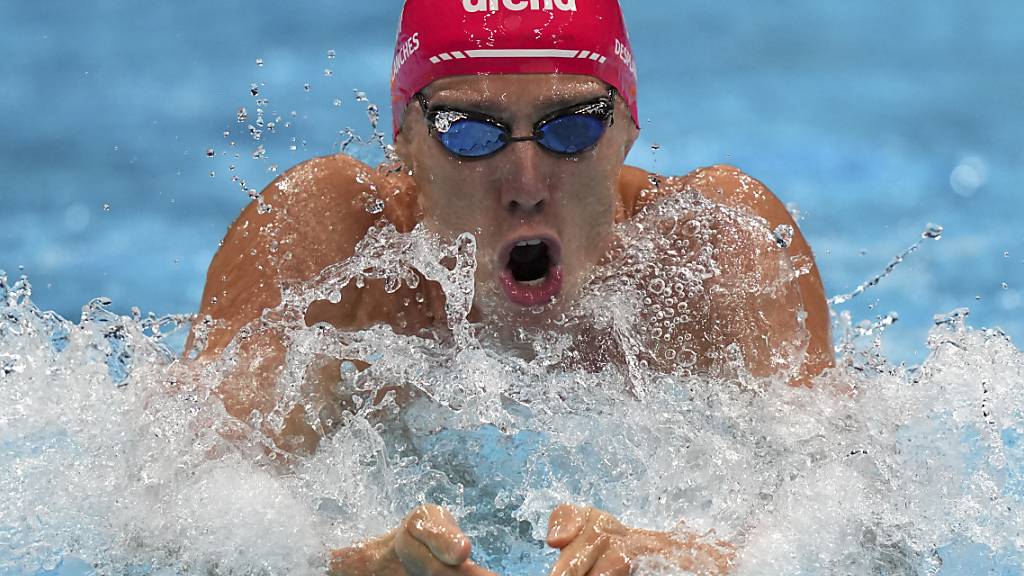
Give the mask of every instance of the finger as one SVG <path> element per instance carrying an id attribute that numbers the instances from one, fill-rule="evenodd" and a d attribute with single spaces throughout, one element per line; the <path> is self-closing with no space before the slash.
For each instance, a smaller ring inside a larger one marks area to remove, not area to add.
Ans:
<path id="1" fill-rule="evenodd" d="M 471 561 L 468 561 L 458 568 L 458 574 L 461 576 L 496 576 L 498 575 L 477 565 Z"/>
<path id="2" fill-rule="evenodd" d="M 589 576 L 627 576 L 630 574 L 631 564 L 630 558 L 620 550 L 616 549 L 615 545 L 610 545 L 608 550 L 595 562 L 589 573 Z"/>
<path id="3" fill-rule="evenodd" d="M 442 562 L 435 556 L 427 546 L 415 538 L 406 530 L 401 530 L 396 536 L 393 543 L 394 549 L 406 573 L 410 576 L 457 576 L 462 574 L 459 568 L 453 567 Z"/>
<path id="4" fill-rule="evenodd" d="M 549 519 L 549 528 L 547 538 L 547 544 L 552 547 L 560 549 L 565 547 L 575 540 L 585 525 L 589 509 L 585 509 L 569 504 L 562 504 L 555 509 Z"/>
<path id="5" fill-rule="evenodd" d="M 447 510 L 436 506 L 420 506 L 411 513 L 406 523 L 406 529 L 417 540 L 429 548 L 431 552 L 438 560 L 450 566 L 459 566 L 469 558 L 471 547 L 470 541 L 462 532 L 454 518 Z"/>
<path id="6" fill-rule="evenodd" d="M 592 531 L 586 531 L 563 550 L 562 554 L 551 572 L 551 576 L 585 576 L 608 548 L 610 540 L 609 536 Z"/>
<path id="7" fill-rule="evenodd" d="M 329 570 L 330 576 L 343 576 L 363 574 L 378 572 L 393 573 L 400 568 L 400 562 L 391 545 L 397 530 L 393 531 L 379 538 L 356 544 L 348 548 L 331 551 Z"/>

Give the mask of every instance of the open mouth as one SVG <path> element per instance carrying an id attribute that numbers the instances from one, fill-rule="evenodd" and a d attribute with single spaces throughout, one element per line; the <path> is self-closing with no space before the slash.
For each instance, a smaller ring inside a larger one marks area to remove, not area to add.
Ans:
<path id="1" fill-rule="evenodd" d="M 537 239 L 518 242 L 511 251 L 508 264 L 508 268 L 516 282 L 536 285 L 542 282 L 548 276 L 551 266 L 550 252 L 547 243 L 542 240 Z"/>
<path id="2" fill-rule="evenodd" d="M 556 240 L 549 238 L 527 238 L 510 243 L 504 252 L 507 256 L 505 267 L 501 274 L 501 282 L 509 299 L 514 303 L 524 306 L 534 306 L 548 304 L 560 293 L 562 286 L 562 275 L 559 263 L 560 247 Z"/>

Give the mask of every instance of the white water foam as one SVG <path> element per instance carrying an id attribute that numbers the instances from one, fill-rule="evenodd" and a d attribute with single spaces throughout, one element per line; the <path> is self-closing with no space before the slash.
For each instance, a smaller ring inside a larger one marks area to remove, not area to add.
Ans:
<path id="1" fill-rule="evenodd" d="M 737 574 L 952 574 L 950 566 L 1019 571 L 1024 557 L 1024 356 L 1002 332 L 967 327 L 965 310 L 938 317 L 928 340 L 929 356 L 919 367 L 894 366 L 880 352 L 880 324 L 871 330 L 846 326 L 839 365 L 809 390 L 738 374 L 712 379 L 692 370 L 656 371 L 660 349 L 644 339 L 658 329 L 661 338 L 704 312 L 679 308 L 716 266 L 710 254 L 699 254 L 675 269 L 661 269 L 642 255 L 683 246 L 663 245 L 666 227 L 689 226 L 700 239 L 699 200 L 684 196 L 621 228 L 625 248 L 595 274 L 586 305 L 557 323 L 561 334 L 542 330 L 518 335 L 534 352 L 509 354 L 487 340 L 487 328 L 468 324 L 476 242 L 467 234 L 448 244 L 421 229 L 402 235 L 390 228 L 373 229 L 353 259 L 326 270 L 312 285 L 291 289 L 281 306 L 248 330 L 287 328 L 289 345 L 277 415 L 303 403 L 312 424 L 332 429 L 312 456 L 280 462 L 257 423 L 229 417 L 214 391 L 232 366 L 232 353 L 198 371 L 166 345 L 170 333 L 184 329 L 184 318 L 117 317 L 99 300 L 88 304 L 77 324 L 35 307 L 27 280 L 0 285 L 0 574 L 34 574 L 75 556 L 102 574 L 323 574 L 329 551 L 392 529 L 412 507 L 428 501 L 449 507 L 475 543 L 474 557 L 502 574 L 543 574 L 556 556 L 541 546 L 549 512 L 560 502 L 595 505 L 640 528 L 695 533 L 737 546 Z M 448 319 L 453 337 L 430 339 L 397 335 L 387 326 L 354 333 L 303 325 L 298 310 L 349 283 L 384 278 L 390 289 L 419 282 L 421 277 L 440 283 L 449 296 Z M 350 400 L 340 422 L 317 420 L 328 407 L 302 396 L 307 370 L 324 356 L 373 364 L 360 373 L 344 362 L 339 388 Z M 587 321 L 605 338 L 599 364 L 580 358 L 571 334 Z M 627 279 L 645 278 L 678 300 L 655 311 Z M 679 573 L 672 565 L 651 560 L 638 573 Z M 404 404 L 383 389 L 398 384 L 414 391 Z M 642 309 L 660 321 L 636 321 Z"/>

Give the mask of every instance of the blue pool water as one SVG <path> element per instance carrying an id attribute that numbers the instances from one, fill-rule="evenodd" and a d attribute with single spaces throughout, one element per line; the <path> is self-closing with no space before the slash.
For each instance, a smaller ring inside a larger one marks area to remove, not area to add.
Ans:
<path id="1" fill-rule="evenodd" d="M 1020 225 L 1024 199 L 1018 188 L 1024 177 L 1024 76 L 1019 66 L 1024 40 L 1018 29 L 1024 6 L 1012 0 L 976 4 L 932 1 L 833 3 L 624 0 L 640 67 L 643 140 L 630 161 L 666 173 L 682 173 L 700 165 L 727 162 L 739 165 L 803 211 L 803 227 L 817 253 L 830 295 L 846 292 L 876 274 L 932 221 L 946 227 L 945 239 L 917 254 L 879 288 L 850 306 L 857 319 L 897 311 L 901 320 L 890 332 L 887 345 L 895 357 L 918 362 L 932 314 L 968 305 L 975 325 L 999 326 L 1019 339 L 1024 336 L 1024 232 Z M 270 180 L 269 164 L 284 168 L 305 158 L 334 151 L 346 126 L 369 133 L 364 107 L 352 97 L 355 87 L 386 107 L 388 69 L 399 2 L 306 2 L 301 7 L 266 1 L 145 5 L 106 0 L 84 3 L 66 0 L 42 3 L 6 2 L 0 5 L 0 108 L 6 118 L 0 152 L 0 267 L 14 274 L 21 265 L 34 281 L 37 302 L 72 318 L 95 295 L 110 296 L 121 311 L 187 312 L 197 309 L 206 267 L 226 227 L 249 199 L 230 179 L 230 164 L 257 189 Z M 279 115 L 297 112 L 292 129 L 265 137 L 268 162 L 248 158 L 255 146 L 234 119 L 240 106 L 256 107 L 248 89 L 254 81 Z M 223 130 L 232 130 L 243 158 L 228 157 Z"/>
<path id="2" fill-rule="evenodd" d="M 897 311 L 900 320 L 885 333 L 887 368 L 847 374 L 865 393 L 845 405 L 823 391 L 806 400 L 818 410 L 786 410 L 805 400 L 737 399 L 713 390 L 691 402 L 666 400 L 678 413 L 612 396 L 627 413 L 621 419 L 560 406 L 534 429 L 499 435 L 492 422 L 421 436 L 422 470 L 467 468 L 452 454 L 472 445 L 476 479 L 440 475 L 430 499 L 462 507 L 460 517 L 474 529 L 502 531 L 484 551 L 521 569 L 550 561 L 531 536 L 558 495 L 573 495 L 646 521 L 660 489 L 695 523 L 734 520 L 762 482 L 795 468 L 791 486 L 772 495 L 823 497 L 817 509 L 794 497 L 790 514 L 758 512 L 764 534 L 776 527 L 792 546 L 809 543 L 786 531 L 788 521 L 814 515 L 823 541 L 879 512 L 883 529 L 898 526 L 904 511 L 921 537 L 941 538 L 942 574 L 1020 574 L 1021 523 L 1007 514 L 971 520 L 990 501 L 1020 504 L 1024 480 L 1021 395 L 1024 358 L 997 333 L 935 328 L 934 315 L 969 306 L 971 325 L 1000 327 L 1019 347 L 1024 334 L 1024 194 L 1024 140 L 1023 3 L 1005 0 L 976 4 L 926 1 L 833 3 L 623 0 L 640 68 L 643 133 L 630 162 L 674 175 L 723 161 L 745 169 L 798 209 L 831 295 L 846 293 L 875 276 L 934 222 L 945 228 L 941 241 L 925 243 L 877 287 L 840 308 L 859 322 Z M 368 135 L 367 98 L 384 106 L 398 2 L 226 0 L 214 3 L 53 2 L 0 3 L 0 110 L 5 114 L 0 149 L 0 269 L 30 275 L 35 305 L 77 322 L 87 301 L 106 295 L 116 312 L 188 313 L 197 309 L 207 267 L 222 234 L 249 199 L 233 175 L 258 189 L 292 163 L 339 150 L 347 126 Z M 337 541 L 382 529 L 370 517 L 340 529 L 324 502 L 361 502 L 343 488 L 378 471 L 346 468 L 345 450 L 357 450 L 357 438 L 341 434 L 295 478 L 270 477 L 241 465 L 229 470 L 203 468 L 183 430 L 165 430 L 166 445 L 148 431 L 161 414 L 190 415 L 191 406 L 152 407 L 138 382 L 165 377 L 164 358 L 136 341 L 132 382 L 123 395 L 113 392 L 126 376 L 111 358 L 106 325 L 92 320 L 80 331 L 57 330 L 63 357 L 50 351 L 53 326 L 23 305 L 0 302 L 0 356 L 15 374 L 0 387 L 0 456 L 40 485 L 53 486 L 64 507 L 38 507 L 25 530 L 3 533 L 29 541 L 34 529 L 71 550 L 102 550 L 112 533 L 130 542 L 123 555 L 166 552 L 167 543 L 190 542 L 219 560 L 221 538 L 245 553 L 268 539 L 300 560 L 322 532 Z M 586 450 L 621 432 L 620 438 L 685 438 L 666 461 L 647 462 L 629 439 L 611 444 L 617 456 L 591 485 L 570 483 L 599 458 Z M 751 484 L 728 492 L 729 462 L 679 468 L 676 461 L 734 452 Z M 817 457 L 872 446 L 887 485 L 849 458 L 826 470 Z M 256 143 L 236 118 L 241 107 L 255 117 L 258 97 L 279 128 Z M 221 502 L 189 501 L 194 486 L 168 472 L 178 457 Z M 454 374 L 516 372 L 498 361 L 454 360 Z M 314 510 L 286 534 L 263 526 L 272 513 L 293 521 L 292 504 Z M 28 503 L 45 501 L 51 494 L 18 483 L 19 474 L 0 471 L 0 485 L 17 487 Z M 638 472 L 625 496 L 605 491 L 618 466 Z M 89 574 L 89 566 L 70 555 L 47 575 Z M 864 508 L 846 517 L 831 508 L 833 488 Z M 375 501 L 362 512 L 392 524 L 396 513 Z M 162 460 L 107 461 L 127 448 L 129 454 L 169 454 Z M 241 506 L 276 494 L 266 518 Z M 137 508 L 167 510 L 177 523 L 126 512 Z M 973 535 L 943 531 L 953 511 Z M 778 460 L 764 464 L 753 443 L 763 440 Z M 45 327 L 21 338 L 21 315 Z M 12 518 L 23 510 L 0 505 L 0 528 Z M 251 530 L 217 523 L 238 514 Z M 154 477 L 153 491 L 123 472 Z M 926 368 L 904 374 L 895 366 L 903 360 Z M 575 418 L 576 428 L 560 429 L 554 416 Z M 987 534 L 990 526 L 1016 527 L 1017 533 Z M 586 400 L 588 383 L 565 386 Z M 408 469 L 410 491 L 425 481 Z M 957 497 L 948 509 L 934 503 L 950 494 Z M 890 420 L 906 437 L 886 436 Z M 371 159 L 373 146 L 348 148 Z M 395 497 L 396 508 L 422 497 Z M 985 540 L 1006 553 L 991 557 Z M 806 446 L 802 433 L 826 445 Z"/>

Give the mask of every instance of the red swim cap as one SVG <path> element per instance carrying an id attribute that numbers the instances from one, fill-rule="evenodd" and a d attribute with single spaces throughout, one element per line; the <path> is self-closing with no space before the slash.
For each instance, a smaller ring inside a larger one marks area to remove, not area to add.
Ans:
<path id="1" fill-rule="evenodd" d="M 636 67 L 618 0 L 406 0 L 399 26 L 392 76 L 392 106 L 395 136 L 399 132 L 405 109 L 414 95 L 437 79 L 460 75 L 554 73 L 587 75 L 601 80 L 617 89 L 629 108 L 633 119 L 638 125 Z"/>

